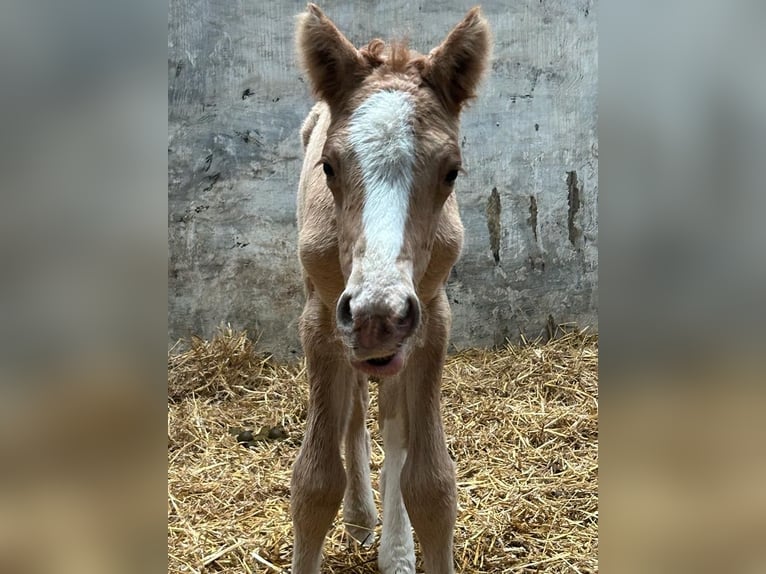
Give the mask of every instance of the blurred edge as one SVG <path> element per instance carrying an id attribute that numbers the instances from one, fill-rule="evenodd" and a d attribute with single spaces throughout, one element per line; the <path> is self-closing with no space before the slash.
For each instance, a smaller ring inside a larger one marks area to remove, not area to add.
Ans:
<path id="1" fill-rule="evenodd" d="M 763 358 L 765 201 L 761 171 L 766 133 L 763 30 L 766 8 L 763 2 L 612 2 L 597 5 L 600 24 L 601 249 L 602 465 L 601 571 L 608 573 L 766 572 L 766 552 L 761 542 L 766 525 Z M 0 25 L 0 70 L 6 80 L 0 88 L 0 164 L 4 173 L 0 233 L 3 273 L 0 279 L 1 433 L 0 445 L 0 572 L 152 572 L 162 530 L 149 528 L 162 505 L 159 490 L 161 372 L 159 351 L 165 353 L 166 262 L 166 4 L 16 2 L 5 5 Z"/>
<path id="2" fill-rule="evenodd" d="M 0 212 L 0 552 L 0 572 L 122 573 L 165 570 L 163 503 L 166 341 L 167 3 L 13 0 L 3 5 L 0 28 L 0 167 L 3 173 Z"/>
<path id="3" fill-rule="evenodd" d="M 766 573 L 766 549 L 762 542 L 766 526 L 766 392 L 763 370 L 766 275 L 766 197 L 762 167 L 766 149 L 766 79 L 763 74 L 765 4 L 761 2 L 659 1 L 602 3 L 600 7 L 600 255 L 601 444 L 600 449 L 600 571 L 604 573 Z"/>

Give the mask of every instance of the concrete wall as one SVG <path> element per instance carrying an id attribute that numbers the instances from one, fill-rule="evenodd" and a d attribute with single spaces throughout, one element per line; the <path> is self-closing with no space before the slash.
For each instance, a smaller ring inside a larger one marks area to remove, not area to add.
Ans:
<path id="1" fill-rule="evenodd" d="M 295 326 L 304 300 L 296 254 L 295 197 L 302 156 L 298 128 L 312 104 L 308 86 L 296 66 L 293 45 L 294 15 L 304 8 L 305 2 L 276 0 L 171 0 L 168 38 L 169 110 L 169 293 L 168 328 L 170 341 L 193 334 L 209 336 L 222 321 L 260 335 L 260 347 L 282 358 L 301 353 Z M 457 190 L 466 231 L 465 249 L 447 287 L 454 315 L 452 341 L 457 347 L 502 344 L 506 338 L 544 334 L 547 320 L 597 326 L 597 27 L 595 2 L 584 0 L 529 0 L 510 3 L 485 1 L 482 7 L 492 26 L 495 40 L 493 62 L 478 99 L 464 114 L 462 147 L 467 174 L 458 180 Z M 321 6 L 357 46 L 374 37 L 409 36 L 412 47 L 427 53 L 473 4 L 444 0 L 427 3 L 392 0 L 384 2 L 324 2 Z"/>

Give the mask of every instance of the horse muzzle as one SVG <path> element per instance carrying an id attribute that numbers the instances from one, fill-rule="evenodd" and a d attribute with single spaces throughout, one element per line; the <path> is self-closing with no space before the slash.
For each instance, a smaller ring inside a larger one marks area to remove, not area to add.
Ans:
<path id="1" fill-rule="evenodd" d="M 350 351 L 350 362 L 356 368 L 367 374 L 375 376 L 394 376 L 403 368 L 410 338 L 420 325 L 421 319 L 421 310 L 419 301 L 414 293 L 388 294 L 384 297 L 375 299 L 368 297 L 362 289 L 357 294 L 347 289 L 339 299 L 336 310 L 336 318 L 338 329 Z"/>

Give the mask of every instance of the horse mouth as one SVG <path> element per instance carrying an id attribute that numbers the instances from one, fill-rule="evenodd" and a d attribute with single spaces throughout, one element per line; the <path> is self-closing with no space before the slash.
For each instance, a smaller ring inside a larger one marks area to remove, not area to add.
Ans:
<path id="1" fill-rule="evenodd" d="M 390 355 L 390 356 L 378 358 L 369 359 L 365 362 L 370 365 L 374 367 L 383 367 L 390 363 L 394 358 L 395 355 Z"/>
<path id="2" fill-rule="evenodd" d="M 404 364 L 404 358 L 401 350 L 393 354 L 387 356 L 370 358 L 365 360 L 351 360 L 352 365 L 359 370 L 369 375 L 378 376 L 392 376 L 397 374 L 402 368 Z"/>

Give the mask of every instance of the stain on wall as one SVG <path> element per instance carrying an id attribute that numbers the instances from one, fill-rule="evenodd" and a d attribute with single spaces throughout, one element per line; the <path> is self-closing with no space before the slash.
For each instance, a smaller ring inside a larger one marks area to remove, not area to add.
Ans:
<path id="1" fill-rule="evenodd" d="M 580 208 L 580 189 L 578 186 L 577 172 L 573 170 L 567 173 L 567 192 L 568 214 L 567 218 L 568 234 L 569 240 L 573 247 L 577 245 L 580 234 L 580 230 L 576 227 L 575 219 Z"/>
<path id="2" fill-rule="evenodd" d="M 490 249 L 496 264 L 500 262 L 500 256 L 501 216 L 501 205 L 498 190 L 494 186 L 490 194 L 486 209 L 487 223 L 489 238 Z"/>
<path id="3" fill-rule="evenodd" d="M 296 254 L 295 196 L 302 159 L 299 128 L 312 103 L 306 80 L 296 66 L 293 48 L 294 15 L 305 9 L 305 0 L 242 2 L 222 0 L 171 0 L 168 35 L 168 336 L 170 342 L 194 334 L 209 337 L 222 322 L 258 335 L 261 348 L 281 358 L 300 355 L 296 324 L 303 304 L 302 281 Z M 588 0 L 528 0 L 517 2 L 484 1 L 481 5 L 494 31 L 493 61 L 477 98 L 463 113 L 461 147 L 466 173 L 455 186 L 466 231 L 463 253 L 446 286 L 453 309 L 453 347 L 501 345 L 508 338 L 546 336 L 549 319 L 597 327 L 597 238 L 598 152 L 597 129 L 597 38 L 596 3 Z M 330 1 L 320 5 L 358 47 L 373 37 L 408 37 L 412 47 L 426 53 L 439 43 L 470 6 L 459 1 L 354 3 Z"/>
<path id="4" fill-rule="evenodd" d="M 537 201 L 534 195 L 529 195 L 529 216 L 527 222 L 532 230 L 535 242 L 539 241 L 538 240 L 537 223 L 538 210 L 537 205 Z"/>

